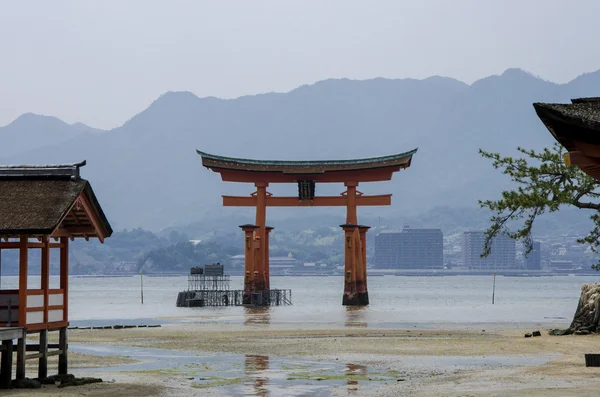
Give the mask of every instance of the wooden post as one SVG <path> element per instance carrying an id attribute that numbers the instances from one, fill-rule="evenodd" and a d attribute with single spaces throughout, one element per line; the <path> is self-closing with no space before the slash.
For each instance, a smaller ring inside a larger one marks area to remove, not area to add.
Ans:
<path id="1" fill-rule="evenodd" d="M 48 334 L 48 330 L 41 330 L 39 336 L 39 352 L 40 354 L 38 368 L 38 378 L 43 379 L 47 377 L 47 361 L 48 345 L 47 338 Z"/>
<path id="2" fill-rule="evenodd" d="M 362 287 L 364 296 L 362 300 L 363 300 L 363 304 L 367 305 L 369 303 L 367 283 L 367 238 L 366 234 L 370 228 L 369 226 L 361 225 L 360 224 L 359 228 L 360 241 L 361 245 L 362 257 L 362 274 L 358 277 L 362 279 Z"/>
<path id="3" fill-rule="evenodd" d="M 350 224 L 340 225 L 344 231 L 344 256 L 345 260 L 344 273 L 344 291 L 342 305 L 356 305 L 356 262 L 354 232 L 358 225 Z"/>
<path id="4" fill-rule="evenodd" d="M 8 388 L 10 385 L 12 374 L 13 345 L 13 340 L 2 340 L 3 349 L 1 361 L 0 366 L 0 388 Z"/>
<path id="5" fill-rule="evenodd" d="M 58 372 L 61 375 L 66 375 L 68 371 L 68 341 L 67 343 L 68 335 L 68 331 L 67 327 L 59 329 L 59 349 L 62 353 L 59 355 Z"/>
<path id="6" fill-rule="evenodd" d="M 28 237 L 25 235 L 21 235 L 19 245 L 19 296 L 18 319 L 18 326 L 25 327 L 26 325 L 26 317 L 28 280 Z"/>
<path id="7" fill-rule="evenodd" d="M 260 237 L 256 236 L 254 240 L 254 249 L 253 253 L 254 257 L 253 287 L 253 292 L 261 291 L 264 290 L 264 286 L 263 279 L 260 273 L 261 273 L 260 269 L 262 268 L 261 264 L 262 258 L 262 242 Z"/>
<path id="8" fill-rule="evenodd" d="M 49 279 L 50 253 L 50 249 L 48 236 L 44 236 L 42 239 L 43 246 L 41 250 L 41 284 L 40 288 L 42 289 L 44 294 L 43 297 L 44 301 L 43 302 L 44 309 L 43 316 L 43 321 L 46 325 L 48 322 L 48 317 L 49 295 L 48 291 L 49 289 Z"/>
<path id="9" fill-rule="evenodd" d="M 356 197 L 358 182 L 345 182 L 345 186 L 347 187 L 347 213 L 346 224 L 356 225 L 358 223 L 357 218 L 357 214 Z"/>
<path id="10" fill-rule="evenodd" d="M 67 326 L 59 329 L 59 350 L 62 352 L 59 354 L 58 373 L 61 375 L 66 375 L 68 370 L 68 345 L 67 341 L 68 333 L 67 335 L 68 317 L 68 296 L 69 252 L 69 241 L 67 237 L 61 237 L 60 240 L 61 245 L 60 250 L 60 289 L 63 290 L 63 321 L 67 322 Z"/>
<path id="11" fill-rule="evenodd" d="M 251 293 L 254 289 L 253 275 L 254 273 L 254 233 L 258 226 L 248 224 L 239 226 L 244 232 L 244 285 L 243 304 L 249 304 L 250 302 Z"/>
<path id="12" fill-rule="evenodd" d="M 256 231 L 256 236 L 259 240 L 258 253 L 258 261 L 255 262 L 255 268 L 254 270 L 258 272 L 258 285 L 259 289 L 264 290 L 265 288 L 265 258 L 268 253 L 266 253 L 265 245 L 266 225 L 266 196 L 267 194 L 266 189 L 269 183 L 257 182 L 255 185 L 257 189 L 256 194 L 256 220 L 255 225 L 259 227 Z"/>
<path id="13" fill-rule="evenodd" d="M 22 337 L 17 340 L 17 356 L 16 375 L 16 379 L 25 379 L 25 372 L 26 368 L 25 364 L 26 362 L 25 358 L 26 354 L 26 335 L 28 334 L 24 331 Z"/>
<path id="14" fill-rule="evenodd" d="M 69 253 L 68 249 L 69 245 L 69 241 L 67 237 L 61 237 L 60 240 L 61 245 L 60 250 L 60 289 L 63 290 L 63 321 L 68 322 L 68 293 Z"/>
<path id="15" fill-rule="evenodd" d="M 265 277 L 266 289 L 270 291 L 270 259 L 269 242 L 269 238 L 270 232 L 275 228 L 271 227 L 266 227 L 265 242 L 265 253 L 266 251 L 265 260 Z"/>

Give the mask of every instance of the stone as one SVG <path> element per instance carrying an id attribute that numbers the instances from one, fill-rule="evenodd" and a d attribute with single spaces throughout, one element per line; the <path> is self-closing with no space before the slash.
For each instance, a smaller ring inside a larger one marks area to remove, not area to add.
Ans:
<path id="1" fill-rule="evenodd" d="M 38 380 L 25 378 L 26 379 L 18 379 L 12 380 L 11 385 L 13 388 L 24 389 L 37 389 L 41 388 L 41 384 Z"/>
<path id="2" fill-rule="evenodd" d="M 55 375 L 49 376 L 45 378 L 40 379 L 36 379 L 42 384 L 48 384 L 53 385 L 58 383 L 59 384 L 73 381 L 75 380 L 75 376 L 71 374 L 66 374 L 64 375 Z"/>
<path id="3" fill-rule="evenodd" d="M 65 382 L 58 385 L 59 389 L 60 388 L 71 386 L 79 386 L 87 384 L 95 383 L 99 383 L 103 382 L 103 380 L 99 378 L 85 377 L 81 377 L 83 378 L 76 378 L 73 380 L 69 382 Z"/>
<path id="4" fill-rule="evenodd" d="M 570 329 L 561 330 L 559 329 L 554 329 L 549 331 L 549 335 L 556 336 L 569 335 L 573 333 L 574 332 Z"/>
<path id="5" fill-rule="evenodd" d="M 538 330 L 537 330 L 533 332 L 532 335 L 533 337 L 537 337 L 541 336 L 541 332 Z"/>
<path id="6" fill-rule="evenodd" d="M 570 327 L 576 334 L 581 335 L 575 331 L 581 331 L 590 333 L 596 331 L 600 320 L 600 283 L 593 284 L 583 284 L 582 286 L 581 293 L 577 308 Z"/>
<path id="7" fill-rule="evenodd" d="M 578 330 L 573 333 L 576 335 L 588 335 L 592 332 L 585 330 Z"/>
<path id="8" fill-rule="evenodd" d="M 526 338 L 528 338 L 532 337 L 532 334 L 531 333 L 527 333 L 523 336 Z"/>

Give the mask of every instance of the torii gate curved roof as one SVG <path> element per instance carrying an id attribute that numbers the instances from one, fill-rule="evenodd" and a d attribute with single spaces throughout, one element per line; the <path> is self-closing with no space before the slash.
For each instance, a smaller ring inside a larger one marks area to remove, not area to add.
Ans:
<path id="1" fill-rule="evenodd" d="M 368 182 L 390 180 L 394 172 L 407 168 L 411 165 L 412 157 L 416 150 L 385 156 L 359 159 L 337 160 L 293 161 L 267 160 L 258 160 L 219 156 L 196 150 L 202 158 L 202 165 L 214 171 L 220 173 L 223 181 L 238 182 L 273 182 L 278 183 L 295 182 L 301 180 L 311 180 L 317 182 L 345 182 L 349 181 L 362 182 Z"/>

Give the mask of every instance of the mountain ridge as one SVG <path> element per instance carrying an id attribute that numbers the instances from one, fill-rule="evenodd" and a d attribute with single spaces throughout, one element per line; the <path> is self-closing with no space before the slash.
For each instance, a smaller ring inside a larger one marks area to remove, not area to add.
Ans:
<path id="1" fill-rule="evenodd" d="M 521 70 L 509 70 L 488 80 L 481 79 L 470 85 L 451 78 L 435 76 L 423 79 L 392 79 L 378 78 L 366 80 L 332 79 L 298 87 L 286 93 L 266 93 L 232 99 L 201 98 L 188 91 L 166 92 L 118 128 L 98 133 L 74 133 L 61 141 L 55 137 L 52 142 L 34 148 L 28 141 L 24 150 L 7 154 L 0 149 L 0 158 L 13 162 L 52 163 L 88 160 L 82 175 L 90 180 L 109 218 L 116 228 L 139 226 L 155 230 L 200 220 L 216 211 L 224 214 L 249 213 L 250 209 L 225 209 L 220 207 L 220 194 L 249 194 L 253 188 L 246 184 L 223 183 L 217 175 L 203 168 L 196 149 L 219 155 L 234 157 L 291 160 L 310 159 L 314 160 L 374 157 L 420 148 L 410 168 L 395 175 L 391 182 L 360 185 L 365 193 L 394 193 L 392 208 L 362 209 L 360 213 L 394 217 L 398 212 L 416 214 L 439 205 L 476 204 L 477 199 L 497 197 L 502 189 L 510 186 L 509 181 L 476 153 L 479 148 L 514 156 L 517 146 L 538 149 L 553 143 L 553 139 L 536 116 L 531 103 L 536 102 L 567 102 L 574 96 L 597 96 L 600 91 L 600 71 L 585 74 L 564 85 L 548 82 Z M 339 194 L 343 187 L 324 184 L 318 186 L 318 194 Z M 294 194 L 294 187 L 273 185 L 269 189 L 276 194 Z M 280 217 L 287 212 L 279 209 L 269 209 L 269 216 Z M 1 127 L 0 140 L 6 131 Z"/>

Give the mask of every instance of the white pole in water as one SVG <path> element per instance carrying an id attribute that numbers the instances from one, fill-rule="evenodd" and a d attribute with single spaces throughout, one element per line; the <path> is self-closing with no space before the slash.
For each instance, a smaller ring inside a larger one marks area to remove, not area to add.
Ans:
<path id="1" fill-rule="evenodd" d="M 495 298 L 495 284 L 496 272 L 494 272 L 493 279 L 493 291 L 492 300 L 492 304 L 494 304 Z"/>
<path id="2" fill-rule="evenodd" d="M 141 289 L 141 304 L 143 304 L 143 276 L 142 271 L 140 271 L 140 275 Z"/>

